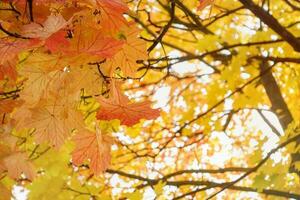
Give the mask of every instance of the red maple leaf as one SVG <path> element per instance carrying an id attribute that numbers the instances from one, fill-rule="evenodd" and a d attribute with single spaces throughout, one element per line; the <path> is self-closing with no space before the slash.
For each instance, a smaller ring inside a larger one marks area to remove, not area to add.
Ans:
<path id="1" fill-rule="evenodd" d="M 112 84 L 111 95 L 109 98 L 99 97 L 98 100 L 101 106 L 101 107 L 97 113 L 97 119 L 104 120 L 108 120 L 119 119 L 122 125 L 132 126 L 138 123 L 140 119 L 154 119 L 158 117 L 160 112 L 158 109 L 153 109 L 150 107 L 152 102 L 148 101 L 135 103 L 131 103 L 128 98 L 128 97 L 122 94 L 119 86 L 116 86 L 116 84 Z"/>

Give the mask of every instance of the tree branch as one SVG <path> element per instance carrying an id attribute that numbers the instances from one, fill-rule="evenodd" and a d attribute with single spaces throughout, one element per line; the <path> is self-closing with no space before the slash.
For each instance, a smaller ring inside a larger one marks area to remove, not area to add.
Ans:
<path id="1" fill-rule="evenodd" d="M 14 33 L 10 32 L 5 29 L 4 28 L 0 22 L 0 30 L 9 36 L 16 38 L 25 39 L 29 39 L 31 38 L 24 37 L 18 34 L 19 33 Z"/>
<path id="2" fill-rule="evenodd" d="M 152 44 L 147 50 L 149 52 L 151 52 L 157 45 L 157 44 L 161 42 L 164 36 L 167 32 L 171 26 L 173 22 L 175 14 L 175 2 L 173 1 L 171 1 L 171 6 L 170 19 L 166 26 L 165 25 L 160 34 L 155 40 Z"/>
<path id="3" fill-rule="evenodd" d="M 263 22 L 279 35 L 293 47 L 295 51 L 300 52 L 300 41 L 290 32 L 285 28 L 270 14 L 262 8 L 257 5 L 251 0 L 238 0 L 256 16 Z"/>
<path id="4" fill-rule="evenodd" d="M 293 121 L 293 118 L 283 97 L 279 87 L 271 71 L 269 71 L 266 75 L 261 77 L 262 83 L 265 89 L 267 95 L 271 103 L 271 110 L 275 113 L 276 113 L 280 122 L 280 123 L 284 130 L 286 129 L 289 124 Z M 263 61 L 260 65 L 260 67 L 261 71 L 265 71 L 269 67 L 267 62 Z"/>
<path id="5" fill-rule="evenodd" d="M 29 17 L 31 22 L 34 22 L 33 11 L 33 0 L 27 0 L 28 6 Z"/>
<path id="6" fill-rule="evenodd" d="M 266 57 L 262 56 L 255 56 L 251 57 L 247 60 L 251 60 L 254 59 L 259 60 L 272 61 L 277 63 L 279 62 L 283 62 L 296 63 L 300 64 L 300 58 L 284 57 L 274 57 L 270 56 Z"/>
<path id="7" fill-rule="evenodd" d="M 179 0 L 175 0 L 177 5 L 181 8 L 181 10 L 187 14 L 199 28 L 203 33 L 208 34 L 212 34 L 214 33 L 210 31 L 210 30 L 203 26 L 199 19 L 200 18 L 196 15 L 189 9 L 180 1 Z"/>

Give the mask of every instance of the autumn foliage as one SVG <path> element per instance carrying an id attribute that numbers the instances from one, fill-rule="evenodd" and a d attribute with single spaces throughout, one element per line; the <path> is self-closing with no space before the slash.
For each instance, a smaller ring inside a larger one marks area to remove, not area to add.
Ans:
<path id="1" fill-rule="evenodd" d="M 134 103 L 121 91 L 121 80 L 136 75 L 137 69 L 137 62 L 147 59 L 146 42 L 138 38 L 140 31 L 134 22 L 125 18 L 124 14 L 129 11 L 128 6 L 120 0 L 98 0 L 93 1 L 7 1 L 1 5 L 11 11 L 1 15 L 1 28 L 3 35 L 0 41 L 1 47 L 1 75 L 1 93 L 7 93 L 21 90 L 18 94 L 14 92 L 0 100 L 1 116 L 3 115 L 1 141 L 1 173 L 7 172 L 8 177 L 15 179 L 20 179 L 22 173 L 26 179 L 33 180 L 36 176 L 37 170 L 30 161 L 30 156 L 23 148 L 19 148 L 18 141 L 11 132 L 14 127 L 17 131 L 28 130 L 33 137 L 36 145 L 47 144 L 58 151 L 65 142 L 71 138 L 75 143 L 75 148 L 72 154 L 73 164 L 79 166 L 89 161 L 90 169 L 96 176 L 106 170 L 110 163 L 110 148 L 115 141 L 97 125 L 86 124 L 84 120 L 84 111 L 80 111 L 80 105 L 86 96 L 93 98 L 100 105 L 95 118 L 108 121 L 118 119 L 123 125 L 132 126 L 139 123 L 140 119 L 156 119 L 159 115 L 159 110 L 152 109 L 149 101 Z"/>
<path id="2" fill-rule="evenodd" d="M 299 81 L 300 67 L 299 15 L 300 5 L 298 0 L 271 1 L 253 0 L 159 0 L 155 1 L 145 0 L 5 0 L 0 3 L 0 200 L 17 199 L 24 191 L 29 199 L 127 199 L 132 200 L 147 199 L 279 199 L 300 199 L 300 158 L 299 154 L 300 134 Z M 17 193 L 18 188 L 25 190 Z"/>

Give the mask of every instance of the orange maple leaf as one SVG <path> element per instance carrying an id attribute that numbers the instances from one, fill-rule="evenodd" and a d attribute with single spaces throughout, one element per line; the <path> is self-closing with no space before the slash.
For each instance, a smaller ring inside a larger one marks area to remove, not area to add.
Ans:
<path id="1" fill-rule="evenodd" d="M 13 117 L 16 121 L 16 129 L 30 128 L 34 128 L 35 130 L 34 134 L 36 142 L 40 144 L 45 142 L 49 143 L 56 148 L 58 148 L 63 145 L 65 141 L 68 137 L 73 129 L 79 128 L 83 126 L 83 119 L 80 112 L 76 110 L 74 105 L 69 102 L 67 98 L 61 99 L 60 95 L 57 98 L 49 96 L 48 95 L 48 99 L 42 99 L 32 108 L 28 108 L 24 106 L 19 109 L 14 113 Z"/>
<path id="2" fill-rule="evenodd" d="M 129 9 L 126 3 L 125 3 L 121 0 L 97 0 L 97 3 L 101 5 L 99 6 L 105 7 L 111 10 L 112 11 L 119 13 L 121 15 L 129 10 Z"/>
<path id="3" fill-rule="evenodd" d="M 36 175 L 33 164 L 28 160 L 28 156 L 24 153 L 20 152 L 14 152 L 14 153 L 8 156 L 3 159 L 3 164 L 8 171 L 8 176 L 14 179 L 18 179 L 23 172 L 29 180 L 33 180 Z"/>
<path id="4" fill-rule="evenodd" d="M 99 76 L 99 72 L 96 66 L 84 66 L 76 67 L 78 66 L 74 67 L 71 67 L 70 70 L 69 75 L 70 73 L 71 82 L 69 83 L 69 87 L 70 85 L 74 91 L 81 91 L 81 89 L 84 89 L 85 94 L 86 93 L 95 95 L 101 93 L 103 88 L 103 82 L 104 80 L 102 76 Z"/>
<path id="5" fill-rule="evenodd" d="M 108 70 L 109 75 L 110 74 L 118 67 L 121 69 L 125 76 L 133 76 L 136 74 L 138 67 L 137 61 L 140 60 L 145 60 L 148 58 L 147 53 L 146 42 L 139 38 L 138 39 L 140 31 L 133 23 L 130 23 L 130 26 L 124 26 L 121 33 L 122 33 L 120 37 L 125 37 L 123 38 L 124 42 L 125 42 L 120 51 L 119 51 L 111 58 L 106 60 L 106 61 L 103 65 L 104 70 Z"/>
<path id="6" fill-rule="evenodd" d="M 53 34 L 49 37 L 47 39 L 45 42 L 45 46 L 52 52 L 54 53 L 57 52 L 64 52 L 65 48 L 70 45 L 70 43 L 66 38 L 66 32 L 62 30 Z"/>
<path id="7" fill-rule="evenodd" d="M 102 134 L 100 130 L 97 127 L 95 133 L 87 130 L 86 129 L 78 133 L 73 137 L 73 141 L 75 142 L 76 146 L 72 154 L 72 160 L 74 164 L 78 166 L 84 163 L 84 161 L 89 160 L 90 162 L 90 169 L 94 172 L 95 176 L 100 174 L 107 169 L 110 163 L 111 159 L 110 150 L 111 152 L 111 146 L 113 142 L 112 138 L 106 135 Z"/>
<path id="8" fill-rule="evenodd" d="M 74 30 L 74 38 L 72 38 L 71 42 L 71 46 L 69 50 L 68 49 L 70 55 L 79 54 L 88 54 L 98 56 L 102 58 L 109 58 L 113 56 L 116 52 L 120 50 L 124 42 L 120 40 L 117 40 L 104 34 L 102 30 L 99 30 L 95 28 L 82 25 L 81 25 Z"/>
<path id="9" fill-rule="evenodd" d="M 26 59 L 22 64 L 18 73 L 26 79 L 24 82 L 24 89 L 20 93 L 20 97 L 26 101 L 26 103 L 34 104 L 38 102 L 43 95 L 48 91 L 50 83 L 56 81 L 57 77 L 63 74 L 63 70 L 65 66 L 68 66 L 69 62 L 68 58 L 56 54 L 34 53 Z"/>
<path id="10" fill-rule="evenodd" d="M 154 119 L 158 117 L 161 112 L 157 109 L 152 109 L 150 101 L 141 102 L 137 103 L 131 103 L 126 95 L 122 95 L 120 87 L 116 84 L 112 84 L 111 95 L 108 99 L 101 97 L 97 98 L 97 99 L 101 106 L 97 113 L 97 119 L 104 120 L 108 120 L 119 119 L 123 125 L 132 126 L 137 123 L 138 123 L 140 119 Z"/>
<path id="11" fill-rule="evenodd" d="M 0 80 L 2 80 L 6 77 L 7 77 L 12 80 L 15 81 L 17 80 L 17 73 L 15 65 L 16 65 L 16 59 L 10 59 L 12 60 L 8 60 L 3 64 L 4 65 L 0 64 Z"/>
<path id="12" fill-rule="evenodd" d="M 12 150 L 8 145 L 4 144 L 0 144 L 0 173 L 7 171 L 9 177 L 14 179 L 18 179 L 23 172 L 29 180 L 33 180 L 33 179 L 36 175 L 33 164 L 28 160 L 28 156 L 24 152 L 20 152 L 15 150 Z"/>
<path id="13" fill-rule="evenodd" d="M 97 12 L 95 12 L 95 16 L 93 17 L 97 17 L 102 27 L 102 31 L 106 33 L 113 34 L 115 34 L 122 26 L 127 25 L 127 22 L 123 15 L 124 13 L 128 12 L 129 9 L 126 3 L 125 3 L 121 0 L 86 0 L 82 2 L 84 2 L 95 7 L 97 7 Z"/>
<path id="14" fill-rule="evenodd" d="M 8 113 L 12 112 L 14 108 L 19 106 L 25 101 L 20 100 L 6 99 L 2 100 L 0 100 L 0 115 L 5 114 L 3 113 Z"/>

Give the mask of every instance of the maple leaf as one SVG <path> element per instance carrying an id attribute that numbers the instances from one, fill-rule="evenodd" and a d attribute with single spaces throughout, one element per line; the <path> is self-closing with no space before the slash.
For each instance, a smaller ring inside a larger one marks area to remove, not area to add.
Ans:
<path id="1" fill-rule="evenodd" d="M 79 91 L 82 89 L 89 94 L 93 94 L 95 95 L 101 93 L 103 88 L 103 83 L 104 79 L 103 78 L 99 73 L 97 66 L 92 66 L 91 64 L 91 66 L 71 67 L 70 70 L 70 77 L 72 81 L 68 84 L 73 88 L 74 91 Z"/>
<path id="2" fill-rule="evenodd" d="M 54 146 L 58 147 L 62 145 L 63 144 L 65 139 L 69 136 L 69 130 L 68 130 L 63 122 L 64 122 L 60 112 L 55 106 L 48 106 L 42 105 L 45 107 L 39 106 L 33 109 L 31 109 L 32 117 L 28 124 L 29 124 L 31 128 L 35 128 L 36 130 L 35 136 L 38 143 L 46 142 L 50 141 L 50 143 Z"/>
<path id="3" fill-rule="evenodd" d="M 29 43 L 27 41 L 17 40 L 10 40 L 5 38 L 1 38 L 0 41 L 0 65 L 3 65 L 7 63 L 5 62 L 15 58 L 17 55 L 27 47 L 28 47 Z"/>
<path id="4" fill-rule="evenodd" d="M 70 59 L 69 64 L 72 65 L 67 67 L 62 71 L 58 71 L 48 83 L 45 88 L 42 96 L 46 98 L 50 95 L 53 94 L 62 99 L 67 103 L 72 104 L 76 103 L 79 99 L 81 93 L 84 91 L 85 94 L 97 94 L 102 93 L 103 89 L 103 83 L 104 79 L 99 73 L 97 66 L 89 65 L 73 66 Z"/>
<path id="5" fill-rule="evenodd" d="M 101 106 L 97 113 L 97 119 L 104 120 L 108 120 L 119 119 L 123 125 L 132 126 L 137 123 L 138 123 L 140 119 L 154 119 L 158 117 L 161 112 L 157 109 L 151 109 L 151 101 L 147 101 L 136 103 L 131 103 L 127 97 L 121 93 L 120 87 L 116 84 L 112 84 L 112 89 L 111 96 L 107 99 L 103 97 L 96 98 Z"/>
<path id="6" fill-rule="evenodd" d="M 89 160 L 90 162 L 90 169 L 94 172 L 95 176 L 100 174 L 107 169 L 110 163 L 111 157 L 110 153 L 112 142 L 113 144 L 112 138 L 102 133 L 97 127 L 95 133 L 87 130 L 84 130 L 78 133 L 71 139 L 75 142 L 76 146 L 72 154 L 72 160 L 74 164 L 78 166 L 84 163 L 84 161 Z"/>
<path id="7" fill-rule="evenodd" d="M 50 15 L 42 25 L 36 23 L 32 23 L 23 26 L 23 34 L 25 37 L 34 38 L 39 38 L 44 40 L 48 38 L 54 33 L 55 33 L 66 26 L 68 23 L 63 17 L 63 16 L 59 14 L 57 15 Z"/>
<path id="8" fill-rule="evenodd" d="M 21 69 L 19 70 L 19 74 L 27 79 L 24 82 L 24 89 L 20 93 L 20 97 L 26 101 L 26 103 L 34 104 L 38 102 L 41 97 L 46 93 L 48 89 L 49 83 L 59 76 L 59 75 L 63 73 L 62 69 L 64 69 L 69 63 L 66 58 L 56 54 L 34 53 L 28 57 L 21 65 Z"/>
<path id="9" fill-rule="evenodd" d="M 29 24 L 23 26 L 23 35 L 30 38 L 37 39 L 32 42 L 32 44 L 36 45 L 38 44 L 40 40 L 44 42 L 45 46 L 52 52 L 57 52 L 58 50 L 62 50 L 62 52 L 65 48 L 65 47 L 69 45 L 69 41 L 65 38 L 66 32 L 62 30 L 61 29 L 65 27 L 69 22 L 64 19 L 62 15 L 58 14 L 59 15 L 50 15 L 43 24 L 42 27 L 40 24 L 34 23 Z"/>
<path id="10" fill-rule="evenodd" d="M 8 176 L 14 179 L 18 179 L 23 172 L 29 180 L 33 180 L 36 175 L 33 164 L 29 161 L 28 162 L 28 157 L 26 154 L 26 153 L 19 152 L 15 152 L 10 155 L 4 158 L 3 160 L 3 164 L 8 171 Z"/>
<path id="11" fill-rule="evenodd" d="M 17 126 L 19 129 L 24 128 L 35 128 L 35 138 L 38 143 L 48 142 L 55 147 L 59 147 L 63 144 L 65 140 L 70 134 L 64 123 L 63 117 L 61 116 L 60 109 L 53 105 L 47 105 L 37 104 L 37 107 L 32 108 L 27 111 L 22 111 L 21 109 L 17 112 L 28 112 L 30 117 L 22 122 L 25 124 L 20 124 Z M 18 120 L 19 115 L 17 113 L 14 118 L 21 123 L 23 120 Z"/>
<path id="12" fill-rule="evenodd" d="M 16 126 L 17 129 L 28 128 L 34 128 L 35 130 L 34 134 L 36 142 L 40 144 L 45 142 L 50 144 L 56 148 L 61 147 L 69 136 L 72 130 L 83 126 L 83 120 L 81 114 L 76 110 L 74 105 L 69 102 L 67 98 L 61 98 L 61 96 L 55 97 L 48 96 L 48 99 L 41 99 L 33 108 L 22 107 L 14 113 L 13 118 L 18 122 Z"/>
<path id="13" fill-rule="evenodd" d="M 27 105 L 25 104 L 23 104 L 20 108 L 15 110 L 12 114 L 11 117 L 14 121 L 14 126 L 17 131 L 21 130 L 25 128 L 28 128 L 27 120 L 30 119 L 30 118 L 32 114 L 29 109 Z"/>
<path id="14" fill-rule="evenodd" d="M 127 22 L 123 15 L 124 13 L 128 12 L 129 9 L 127 5 L 121 0 L 86 0 L 84 2 L 91 6 L 96 7 L 97 9 L 94 15 L 100 23 L 102 28 L 103 32 L 111 34 L 115 34 L 122 26 L 127 25 Z"/>
<path id="15" fill-rule="evenodd" d="M 64 31 L 59 31 L 55 33 L 53 33 L 50 37 L 49 36 L 45 42 L 45 46 L 52 52 L 54 53 L 57 52 L 64 52 L 65 48 L 70 45 L 70 43 L 66 38 L 66 32 Z"/>
<path id="16" fill-rule="evenodd" d="M 116 12 L 120 14 L 122 14 L 128 11 L 129 9 L 126 3 L 125 3 L 121 0 L 96 0 L 99 5 L 103 7 L 105 7 L 112 11 Z"/>
<path id="17" fill-rule="evenodd" d="M 100 6 L 102 11 L 101 14 L 101 18 L 100 20 L 104 22 L 100 25 L 102 25 L 103 29 L 109 31 L 107 32 L 115 33 L 113 32 L 119 30 L 120 27 L 125 25 L 127 24 L 126 20 L 123 16 L 124 13 L 128 11 L 128 6 L 121 0 L 97 0 L 97 1 Z"/>
<path id="18" fill-rule="evenodd" d="M 7 77 L 11 80 L 16 81 L 17 79 L 17 73 L 15 65 L 16 65 L 16 59 L 12 59 L 10 60 L 6 60 L 4 64 L 0 64 L 0 80 L 2 80 L 6 77 Z"/>
<path id="19" fill-rule="evenodd" d="M 33 180 L 33 179 L 36 175 L 35 173 L 33 164 L 29 161 L 28 162 L 28 157 L 26 153 L 17 151 L 14 149 L 13 150 L 6 144 L 1 143 L 3 144 L 0 144 L 0 173 L 6 171 L 8 172 L 8 176 L 14 179 L 18 179 L 23 172 L 29 180 Z"/>
<path id="20" fill-rule="evenodd" d="M 14 108 L 19 106 L 25 101 L 20 100 L 6 99 L 2 99 L 4 100 L 0 100 L 0 115 L 7 113 L 8 113 L 12 112 Z"/>
<path id="21" fill-rule="evenodd" d="M 101 88 L 103 79 L 99 74 L 97 67 L 85 65 L 88 61 L 93 61 L 93 57 L 84 55 L 70 56 L 64 56 L 61 54 L 50 54 L 37 52 L 30 55 L 20 66 L 19 74 L 25 78 L 24 85 L 24 89 L 20 93 L 20 97 L 26 101 L 26 103 L 34 105 L 40 98 L 47 97 L 50 91 L 58 93 L 64 93 L 68 96 L 73 95 L 75 98 L 83 87 L 87 91 L 97 93 Z"/>
<path id="22" fill-rule="evenodd" d="M 120 40 L 117 40 L 104 34 L 103 31 L 96 29 L 92 27 L 85 27 L 84 25 L 80 25 L 82 26 L 76 28 L 74 32 L 74 37 L 71 42 L 71 46 L 69 52 L 71 55 L 78 54 L 82 54 L 80 53 L 94 55 L 98 56 L 102 58 L 108 58 L 113 56 L 116 52 L 120 50 L 124 42 Z"/>
<path id="23" fill-rule="evenodd" d="M 134 76 L 136 73 L 138 68 L 137 61 L 140 60 L 145 60 L 148 58 L 147 53 L 146 45 L 145 41 L 144 41 L 139 38 L 138 38 L 140 31 L 135 25 L 134 23 L 130 23 L 130 26 L 126 26 L 122 28 L 121 36 L 120 36 L 125 42 L 121 50 L 116 53 L 112 58 L 106 60 L 106 61 L 103 65 L 104 69 L 108 70 L 109 74 L 111 74 L 115 69 L 119 67 L 125 75 L 126 76 Z"/>

